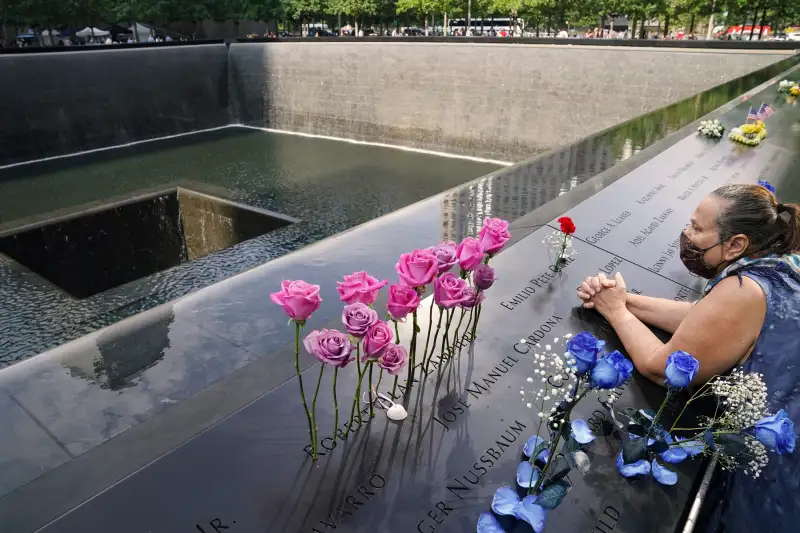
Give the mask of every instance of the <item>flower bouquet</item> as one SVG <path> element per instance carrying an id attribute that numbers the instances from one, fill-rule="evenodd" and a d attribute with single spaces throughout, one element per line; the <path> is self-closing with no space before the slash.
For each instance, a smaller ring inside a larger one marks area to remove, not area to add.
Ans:
<path id="1" fill-rule="evenodd" d="M 575 406 L 590 392 L 607 394 L 606 402 L 612 403 L 616 397 L 616 389 L 630 379 L 634 365 L 618 351 L 602 355 L 602 349 L 605 343 L 588 332 L 582 332 L 574 336 L 566 335 L 566 351 L 563 356 L 548 343 L 541 352 L 533 354 L 534 376 L 528 378 L 527 382 L 541 384 L 533 391 L 520 391 L 527 406 L 538 410 L 538 432 L 529 438 L 522 449 L 523 460 L 517 467 L 516 486 L 503 486 L 496 491 L 491 506 L 492 512 L 481 513 L 477 525 L 477 533 L 499 533 L 503 531 L 497 516 L 510 516 L 526 522 L 538 533 L 543 531 L 546 519 L 546 511 L 558 507 L 571 487 L 566 477 L 573 468 L 585 475 L 591 467 L 590 458 L 582 449 L 596 439 L 585 420 L 571 420 L 571 414 Z M 538 436 L 545 425 L 546 439 Z M 533 395 L 528 402 L 526 395 Z M 558 346 L 557 337 L 553 342 Z"/>
<path id="2" fill-rule="evenodd" d="M 510 238 L 507 221 L 495 218 L 485 220 L 479 236 L 466 238 L 458 245 L 452 242 L 444 242 L 432 248 L 420 249 L 401 255 L 395 267 L 399 282 L 388 287 L 387 318 L 382 321 L 373 307 L 382 288 L 388 284 L 388 280 L 379 280 L 363 271 L 347 275 L 338 283 L 337 290 L 344 305 L 342 320 L 346 333 L 330 329 L 313 330 L 303 341 L 306 350 L 321 362 L 314 392 L 309 407 L 299 363 L 300 331 L 321 304 L 320 287 L 300 280 L 282 282 L 280 291 L 269 295 L 272 301 L 281 306 L 295 328 L 295 366 L 303 407 L 307 418 L 310 443 L 307 449 L 313 460 L 317 460 L 319 436 L 316 418 L 316 406 L 325 369 L 333 366 L 334 446 L 338 435 L 345 439 L 355 423 L 361 426 L 365 409 L 360 408 L 366 392 L 369 418 L 374 417 L 375 404 L 384 400 L 392 404 L 386 415 L 395 420 L 406 418 L 406 410 L 379 392 L 385 370 L 394 379 L 390 397 L 397 398 L 398 379 L 402 369 L 407 368 L 406 388 L 413 384 L 416 367 L 422 367 L 426 375 L 439 345 L 439 363 L 449 359 L 465 338 L 470 341 L 475 339 L 484 294 L 496 280 L 494 269 L 488 265 L 490 258 L 499 252 Z M 357 375 L 349 421 L 344 432 L 339 435 L 339 408 L 337 392 L 338 372 L 352 361 L 356 361 Z M 432 289 L 433 294 L 426 340 L 420 363 L 416 361 L 419 329 L 417 312 L 426 288 Z M 411 314 L 413 323 L 408 349 L 401 345 L 398 324 Z M 434 306 L 440 309 L 432 343 Z M 457 263 L 460 271 L 459 277 L 451 271 Z M 464 331 L 460 336 L 461 326 L 469 315 Z M 450 329 L 455 324 L 455 333 L 451 338 Z M 456 311 L 461 311 L 456 321 Z"/>
<path id="3" fill-rule="evenodd" d="M 781 80 L 778 85 L 778 92 L 786 94 L 791 94 L 792 89 L 796 89 L 799 94 L 800 92 L 800 88 L 797 83 L 797 82 L 789 80 Z"/>
<path id="4" fill-rule="evenodd" d="M 687 352 L 677 351 L 668 357 L 666 368 L 667 394 L 658 411 L 626 409 L 621 412 L 631 420 L 627 427 L 629 438 L 622 446 L 622 452 L 617 459 L 617 467 L 621 475 L 628 477 L 651 474 L 661 484 L 674 485 L 678 478 L 677 473 L 668 469 L 666 465 L 679 463 L 690 457 L 716 452 L 722 468 L 730 470 L 741 467 L 747 475 L 757 478 L 768 461 L 768 450 L 779 454 L 790 453 L 794 450 L 796 437 L 793 423 L 782 409 L 776 414 L 769 415 L 766 404 L 767 389 L 759 373 L 745 373 L 738 368 L 726 376 L 715 376 L 697 390 L 683 406 L 669 429 L 660 420 L 672 397 L 691 383 L 699 368 L 699 362 Z M 697 423 L 685 424 L 681 423 L 689 405 L 698 400 L 714 395 L 718 401 L 718 407 L 713 416 L 701 416 Z M 689 436 L 677 436 L 678 432 Z"/>
<path id="5" fill-rule="evenodd" d="M 750 146 L 756 146 L 760 144 L 763 139 L 767 136 L 767 131 L 763 122 L 758 119 L 755 123 L 749 124 L 749 123 L 732 129 L 729 134 L 729 138 L 734 141 Z"/>
<path id="6" fill-rule="evenodd" d="M 698 128 L 698 133 L 707 137 L 714 138 L 721 138 L 725 128 L 722 124 L 717 118 L 713 120 L 703 121 L 702 120 Z"/>

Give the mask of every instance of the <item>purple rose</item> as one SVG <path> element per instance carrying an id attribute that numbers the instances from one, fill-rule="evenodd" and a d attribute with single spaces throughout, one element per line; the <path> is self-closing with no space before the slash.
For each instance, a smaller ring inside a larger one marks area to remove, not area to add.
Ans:
<path id="1" fill-rule="evenodd" d="M 344 368 L 348 363 L 354 359 L 352 355 L 353 347 L 347 335 L 337 330 L 323 329 L 313 331 L 306 336 L 303 342 L 306 349 L 310 353 L 323 363 L 329 364 L 339 368 Z"/>
<path id="2" fill-rule="evenodd" d="M 500 251 L 511 236 L 508 229 L 509 225 L 508 221 L 497 218 L 486 218 L 484 222 L 478 238 L 485 252 L 489 254 L 494 254 Z"/>
<path id="3" fill-rule="evenodd" d="M 438 273 L 440 274 L 450 270 L 457 263 L 456 250 L 456 246 L 455 242 L 449 241 L 445 241 L 430 249 L 438 261 Z"/>
<path id="4" fill-rule="evenodd" d="M 434 300 L 437 305 L 446 308 L 452 308 L 460 304 L 466 300 L 465 291 L 468 287 L 467 281 L 456 276 L 452 272 L 447 272 L 435 279 L 434 286 Z"/>
<path id="5" fill-rule="evenodd" d="M 346 305 L 343 311 L 342 320 L 348 333 L 356 337 L 360 338 L 364 336 L 372 325 L 378 321 L 378 316 L 376 311 L 365 304 L 359 302 L 352 304 Z"/>
<path id="6" fill-rule="evenodd" d="M 365 354 L 362 358 L 362 362 L 371 359 L 375 359 L 380 356 L 384 349 L 392 342 L 394 337 L 391 329 L 387 323 L 383 321 L 377 321 L 370 327 L 365 336 L 363 345 Z"/>
<path id="7" fill-rule="evenodd" d="M 416 310 L 420 304 L 420 297 L 416 290 L 407 286 L 399 284 L 393 284 L 389 286 L 387 308 L 389 314 L 393 319 L 398 321 L 403 319 L 407 314 Z"/>
<path id="8" fill-rule="evenodd" d="M 461 269 L 467 271 L 473 271 L 481 262 L 484 255 L 484 250 L 478 239 L 471 237 L 467 237 L 457 246 L 457 258 Z"/>
<path id="9" fill-rule="evenodd" d="M 494 269 L 488 265 L 484 264 L 480 264 L 473 272 L 473 281 L 476 287 L 481 290 L 486 290 L 490 288 L 496 280 Z"/>
<path id="10" fill-rule="evenodd" d="M 340 295 L 340 300 L 348 304 L 359 302 L 369 305 L 374 303 L 381 288 L 389 283 L 387 280 L 380 281 L 369 275 L 364 270 L 353 274 L 344 276 L 344 281 L 337 283 L 337 290 Z"/>
<path id="11" fill-rule="evenodd" d="M 470 309 L 482 303 L 485 298 L 483 291 L 477 291 L 472 287 L 467 286 L 465 289 L 463 294 L 465 299 L 458 305 L 462 308 L 466 309 Z"/>
<path id="12" fill-rule="evenodd" d="M 281 282 L 281 291 L 270 294 L 270 299 L 275 303 L 282 306 L 284 311 L 289 318 L 296 321 L 306 321 L 318 309 L 322 300 L 319 295 L 320 287 L 301 280 L 291 281 L 286 280 Z"/>
<path id="13" fill-rule="evenodd" d="M 438 273 L 438 261 L 433 252 L 427 249 L 417 249 L 410 253 L 405 253 L 401 255 L 395 267 L 401 284 L 411 287 L 419 287 L 424 286 L 431 282 Z"/>
<path id="14" fill-rule="evenodd" d="M 395 375 L 399 374 L 403 367 L 407 366 L 408 360 L 408 356 L 406 351 L 400 344 L 389 344 L 383 351 L 378 360 L 378 366 L 388 371 L 389 375 Z"/>

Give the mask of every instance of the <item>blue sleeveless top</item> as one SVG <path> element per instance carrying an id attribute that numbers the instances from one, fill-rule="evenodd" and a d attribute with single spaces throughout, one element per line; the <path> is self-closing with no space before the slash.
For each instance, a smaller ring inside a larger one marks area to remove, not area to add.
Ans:
<path id="1" fill-rule="evenodd" d="M 774 257 L 767 260 L 744 260 L 738 268 L 725 272 L 715 281 L 732 274 L 748 277 L 758 283 L 766 297 L 766 314 L 763 326 L 751 355 L 742 366 L 744 372 L 761 372 L 768 391 L 767 401 L 770 414 L 784 408 L 795 425 L 796 432 L 800 430 L 800 267 L 800 256 L 794 254 L 778 258 Z M 721 500 L 706 530 L 725 533 L 788 532 L 800 530 L 800 445 L 793 454 L 781 455 L 769 451 L 769 461 L 757 480 L 738 470 L 727 475 L 719 492 Z M 715 505 L 707 500 L 706 505 Z"/>

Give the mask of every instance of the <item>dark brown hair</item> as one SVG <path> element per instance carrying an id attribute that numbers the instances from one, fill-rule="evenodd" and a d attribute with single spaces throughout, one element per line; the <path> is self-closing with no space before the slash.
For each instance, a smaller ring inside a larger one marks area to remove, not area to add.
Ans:
<path id="1" fill-rule="evenodd" d="M 759 185 L 732 184 L 723 186 L 713 191 L 712 195 L 727 200 L 729 204 L 721 210 L 717 218 L 717 224 L 720 240 L 724 241 L 738 234 L 747 235 L 750 244 L 746 254 L 757 257 L 772 254 L 784 255 L 800 250 L 800 204 L 780 204 L 769 190 Z"/>

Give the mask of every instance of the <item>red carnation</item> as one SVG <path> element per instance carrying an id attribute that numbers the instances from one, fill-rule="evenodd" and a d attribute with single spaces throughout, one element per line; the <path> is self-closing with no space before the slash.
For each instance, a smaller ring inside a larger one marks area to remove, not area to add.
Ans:
<path id="1" fill-rule="evenodd" d="M 572 235 L 576 231 L 576 227 L 574 223 L 570 217 L 561 217 L 557 220 L 560 223 L 561 231 L 567 235 Z"/>

